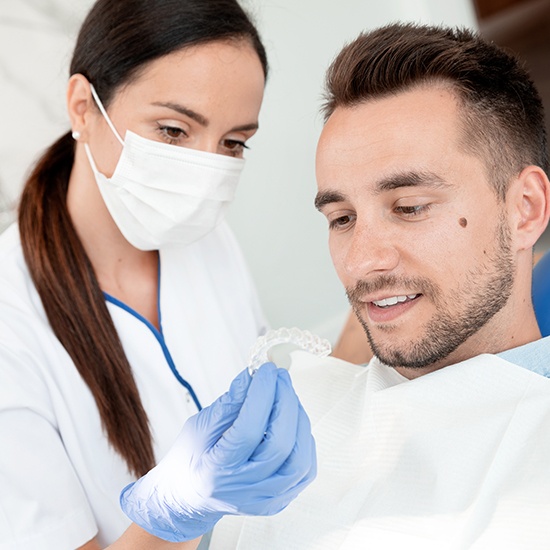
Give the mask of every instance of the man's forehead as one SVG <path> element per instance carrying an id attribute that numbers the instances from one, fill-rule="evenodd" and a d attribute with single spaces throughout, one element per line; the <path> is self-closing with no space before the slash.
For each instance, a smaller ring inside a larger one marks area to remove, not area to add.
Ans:
<path id="1" fill-rule="evenodd" d="M 410 120 L 417 124 L 419 119 L 427 122 L 437 114 L 446 114 L 449 118 L 453 118 L 457 115 L 460 102 L 456 93 L 447 82 L 436 82 L 428 84 L 418 85 L 398 92 L 364 100 L 351 105 L 343 105 L 336 107 L 327 120 L 322 130 L 320 144 L 328 136 L 333 137 L 341 132 L 354 133 L 358 132 L 363 128 L 377 125 L 389 127 L 393 125 L 406 124 Z"/>
<path id="2" fill-rule="evenodd" d="M 445 87 L 433 86 L 429 88 L 416 89 L 348 107 L 337 107 L 328 120 L 319 139 L 316 161 L 319 185 L 323 186 L 323 177 L 326 173 L 331 179 L 340 172 L 351 167 L 357 171 L 363 167 L 366 172 L 373 170 L 387 172 L 430 169 L 430 163 L 437 163 L 438 157 L 456 151 L 461 130 L 458 113 L 456 96 Z M 421 166 L 415 166 L 416 159 L 420 160 Z M 423 169 L 422 162 L 428 163 Z"/>

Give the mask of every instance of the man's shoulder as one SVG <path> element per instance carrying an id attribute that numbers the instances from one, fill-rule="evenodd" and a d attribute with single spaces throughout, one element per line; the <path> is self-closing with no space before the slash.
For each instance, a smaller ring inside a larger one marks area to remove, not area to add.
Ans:
<path id="1" fill-rule="evenodd" d="M 507 361 L 550 379 L 550 335 L 524 345 L 510 349 L 498 354 L 497 356 Z"/>

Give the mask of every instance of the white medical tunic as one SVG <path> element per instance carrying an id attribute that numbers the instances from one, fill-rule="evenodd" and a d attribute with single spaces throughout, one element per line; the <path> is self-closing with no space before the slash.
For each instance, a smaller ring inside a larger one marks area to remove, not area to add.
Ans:
<path id="1" fill-rule="evenodd" d="M 13 225 L 0 236 L 0 550 L 73 550 L 97 535 L 100 543 L 105 546 L 118 538 L 130 523 L 119 507 L 118 497 L 121 489 L 133 479 L 124 461 L 108 444 L 93 397 L 64 348 L 52 332 L 23 258 L 17 227 Z M 159 331 L 125 305 L 106 295 L 107 304 L 132 369 L 152 429 L 156 458 L 160 459 L 173 442 L 186 419 L 197 412 L 197 403 L 206 406 L 227 390 L 233 377 L 244 368 L 251 346 L 265 327 L 256 295 L 240 251 L 228 227 L 223 224 L 201 240 L 186 247 L 162 252 L 160 258 Z"/>
<path id="2" fill-rule="evenodd" d="M 494 355 L 483 355 L 409 381 L 375 359 L 365 368 L 331 358 L 321 359 L 294 351 L 291 372 L 294 385 L 311 419 L 318 452 L 318 477 L 297 499 L 275 517 L 225 518 L 215 527 L 210 550 L 391 550 L 405 548 L 409 550 L 548 550 L 550 546 L 550 379 Z"/>

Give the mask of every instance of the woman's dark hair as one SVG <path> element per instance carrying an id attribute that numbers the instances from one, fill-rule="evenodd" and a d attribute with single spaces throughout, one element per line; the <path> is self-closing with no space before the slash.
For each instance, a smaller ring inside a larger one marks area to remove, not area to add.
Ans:
<path id="1" fill-rule="evenodd" d="M 437 84 L 447 85 L 460 101 L 463 131 L 462 146 L 485 161 L 490 179 L 499 198 L 504 199 L 510 179 L 531 163 L 537 165 L 548 173 L 549 159 L 542 101 L 528 73 L 514 56 L 470 30 L 436 26 L 408 24 L 392 24 L 363 34 L 342 49 L 327 71 L 324 113 L 327 119 L 337 107 L 349 107 L 374 99 L 391 95 L 422 85 Z"/>
<path id="2" fill-rule="evenodd" d="M 51 146 L 39 160 L 24 187 L 19 209 L 19 227 L 25 259 L 52 328 L 94 396 L 109 443 L 125 460 L 130 471 L 139 477 L 154 465 L 153 443 L 149 424 L 127 359 L 106 305 L 93 268 L 75 231 L 66 204 L 68 184 L 74 160 L 74 141 L 68 132 Z M 82 74 L 93 84 L 105 105 L 109 104 L 117 90 L 137 77 L 147 63 L 185 47 L 216 41 L 247 40 L 256 51 L 267 77 L 266 54 L 255 27 L 236 0 L 98 0 L 81 26 L 70 68 L 70 74 Z"/>

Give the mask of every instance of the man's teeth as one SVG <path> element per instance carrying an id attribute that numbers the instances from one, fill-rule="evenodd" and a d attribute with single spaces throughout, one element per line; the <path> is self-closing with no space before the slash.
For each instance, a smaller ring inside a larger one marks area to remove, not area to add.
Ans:
<path id="1" fill-rule="evenodd" d="M 404 302 L 408 300 L 412 300 L 418 296 L 418 294 L 410 294 L 412 295 L 398 296 L 391 297 L 376 301 L 373 301 L 374 304 L 379 307 L 386 307 L 395 305 L 395 304 Z"/>

